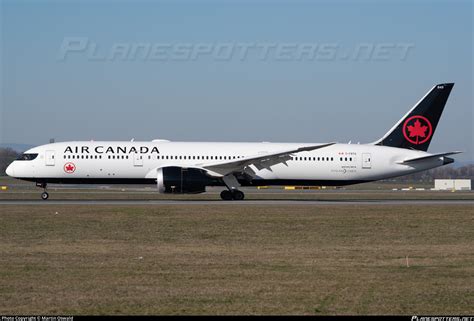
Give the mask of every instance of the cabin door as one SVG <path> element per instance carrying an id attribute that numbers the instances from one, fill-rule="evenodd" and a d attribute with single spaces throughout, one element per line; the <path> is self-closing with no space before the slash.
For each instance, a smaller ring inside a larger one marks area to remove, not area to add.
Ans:
<path id="1" fill-rule="evenodd" d="M 370 169 L 371 167 L 371 154 L 369 153 L 363 153 L 362 156 L 362 168 L 366 169 Z"/>

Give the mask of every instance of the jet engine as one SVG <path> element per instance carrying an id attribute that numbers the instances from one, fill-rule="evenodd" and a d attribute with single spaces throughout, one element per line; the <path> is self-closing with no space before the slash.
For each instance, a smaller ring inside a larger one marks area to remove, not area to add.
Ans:
<path id="1" fill-rule="evenodd" d="M 204 170 L 196 168 L 188 168 L 173 166 L 168 167 L 162 167 L 157 170 L 157 188 L 160 193 L 192 194 L 205 192 L 205 187 L 213 182 L 213 179 L 208 176 Z"/>

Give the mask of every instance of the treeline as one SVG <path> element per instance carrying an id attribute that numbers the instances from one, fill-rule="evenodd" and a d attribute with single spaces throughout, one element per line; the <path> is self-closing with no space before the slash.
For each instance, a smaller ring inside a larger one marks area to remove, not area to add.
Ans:
<path id="1" fill-rule="evenodd" d="M 0 176 L 4 176 L 6 175 L 5 171 L 9 164 L 19 156 L 19 153 L 14 150 L 10 148 L 0 148 Z"/>

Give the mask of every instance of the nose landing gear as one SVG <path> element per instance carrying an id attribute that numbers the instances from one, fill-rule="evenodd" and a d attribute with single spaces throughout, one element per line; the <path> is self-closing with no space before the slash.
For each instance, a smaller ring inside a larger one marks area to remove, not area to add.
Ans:
<path id="1" fill-rule="evenodd" d="M 44 200 L 47 200 L 49 197 L 49 195 L 46 189 L 47 188 L 47 184 L 45 183 L 36 183 L 36 186 L 39 187 L 43 188 L 44 190 L 45 191 L 41 194 L 41 198 Z"/>

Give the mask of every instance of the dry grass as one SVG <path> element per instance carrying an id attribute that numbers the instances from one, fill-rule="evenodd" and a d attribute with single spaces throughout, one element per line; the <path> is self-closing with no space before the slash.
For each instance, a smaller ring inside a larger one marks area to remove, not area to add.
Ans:
<path id="1" fill-rule="evenodd" d="M 440 206 L 286 206 L 211 206 L 126 207 L 96 206 L 1 206 L 0 263 L 0 314 L 267 314 L 473 314 L 474 239 L 472 206 L 464 205 Z M 410 267 L 405 267 L 408 254 Z"/>

